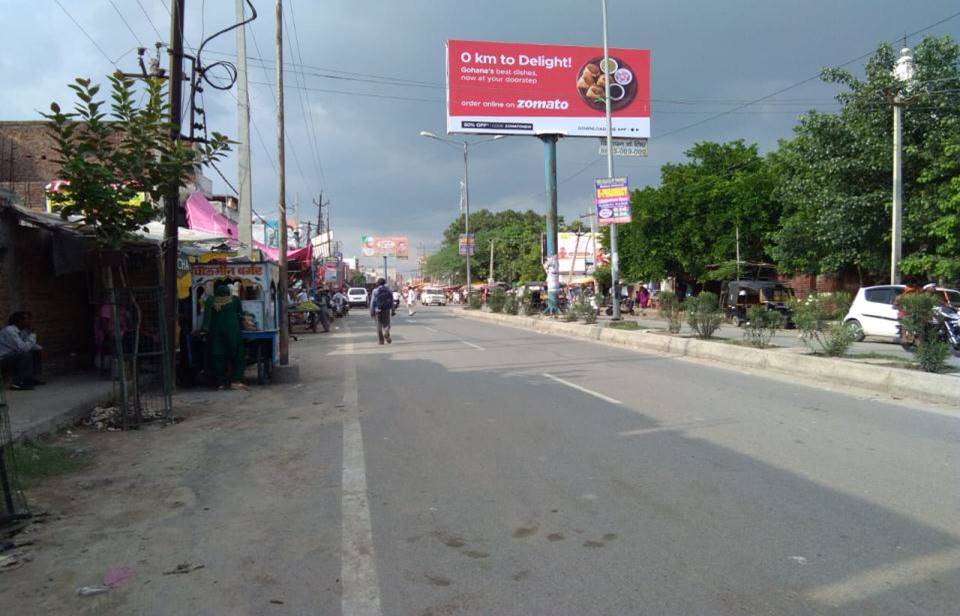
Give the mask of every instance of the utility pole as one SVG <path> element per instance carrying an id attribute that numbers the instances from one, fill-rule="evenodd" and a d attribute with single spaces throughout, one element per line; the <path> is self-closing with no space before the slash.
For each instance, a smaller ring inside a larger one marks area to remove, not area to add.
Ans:
<path id="1" fill-rule="evenodd" d="M 279 244 L 279 293 L 281 298 L 279 344 L 280 365 L 289 365 L 289 339 L 287 307 L 287 233 L 285 191 L 285 159 L 284 124 L 283 58 L 282 40 L 283 34 L 282 0 L 276 0 L 275 6 L 276 26 L 276 49 L 277 119 L 278 173 L 279 184 L 278 188 Z"/>
<path id="2" fill-rule="evenodd" d="M 178 244 L 179 180 L 168 185 L 164 198 L 164 265 L 163 269 L 164 297 L 166 304 L 166 324 L 170 353 L 171 374 L 174 373 L 177 344 L 176 330 L 179 310 L 177 277 L 178 269 Z M 170 138 L 177 142 L 181 135 L 182 80 L 184 4 L 185 0 L 171 0 L 171 11 L 169 104 L 170 108 Z"/>
<path id="3" fill-rule="evenodd" d="M 618 231 L 617 224 L 611 223 L 610 229 L 611 267 L 612 304 L 613 310 L 612 318 L 615 322 L 621 319 L 620 308 L 619 277 Z M 614 178 L 612 131 L 612 116 L 610 94 L 610 78 L 605 80 L 605 110 L 607 133 L 606 139 L 607 147 L 607 178 Z M 607 8 L 607 0 L 601 0 L 602 6 L 604 63 L 601 67 L 610 65 L 608 45 Z"/>
<path id="4" fill-rule="evenodd" d="M 251 172 L 250 117 L 247 70 L 245 25 L 236 29 L 237 59 L 238 110 L 238 179 L 239 183 L 238 238 L 248 254 L 252 251 L 252 195 Z M 244 12 L 246 0 L 236 0 L 236 18 L 238 23 L 246 20 Z"/>
<path id="5" fill-rule="evenodd" d="M 490 259 L 488 280 L 488 284 L 492 285 L 495 281 L 494 268 L 494 257 L 495 239 L 491 237 L 490 244 Z"/>

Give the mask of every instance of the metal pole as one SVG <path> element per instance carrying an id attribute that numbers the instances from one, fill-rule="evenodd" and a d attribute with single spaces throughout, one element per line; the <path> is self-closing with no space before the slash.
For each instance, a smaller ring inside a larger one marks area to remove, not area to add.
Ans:
<path id="1" fill-rule="evenodd" d="M 472 293 L 471 278 L 471 255 L 472 245 L 469 240 L 470 229 L 469 228 L 469 190 L 468 167 L 468 148 L 469 144 L 465 141 L 463 144 L 464 164 L 464 194 L 465 216 L 465 232 L 468 242 L 466 258 L 466 269 L 467 299 Z"/>
<path id="2" fill-rule="evenodd" d="M 890 284 L 900 284 L 901 280 L 899 265 L 901 258 L 902 214 L 902 104 L 897 96 L 893 104 L 893 192 L 892 215 L 891 254 Z"/>
<path id="3" fill-rule="evenodd" d="M 556 153 L 557 135 L 545 135 L 540 137 L 544 144 L 544 153 L 547 206 L 546 261 L 548 297 L 548 303 L 545 314 L 558 314 L 559 266 L 557 254 L 557 166 Z"/>
<path id="4" fill-rule="evenodd" d="M 167 189 L 164 199 L 165 218 L 164 223 L 164 260 L 163 273 L 164 299 L 167 303 L 166 324 L 170 353 L 170 364 L 173 369 L 177 347 L 177 317 L 179 313 L 177 275 L 178 265 L 178 233 L 179 193 L 180 189 L 179 180 L 175 180 Z M 171 31 L 169 99 L 170 113 L 170 138 L 175 141 L 179 140 L 181 134 L 182 84 L 184 0 L 172 0 L 171 5 Z"/>
<path id="5" fill-rule="evenodd" d="M 610 224 L 611 273 L 613 320 L 620 320 L 619 267 L 618 240 L 618 231 L 617 224 Z M 607 178 L 614 178 L 612 135 L 612 116 L 610 94 L 610 83 L 612 75 L 608 75 L 605 81 L 605 110 L 607 133 L 606 139 L 607 145 Z M 603 29 L 604 67 L 610 67 L 608 46 L 607 9 L 607 0 L 601 0 L 602 7 Z M 606 70 L 601 66 L 601 72 L 606 75 Z"/>
<path id="6" fill-rule="evenodd" d="M 246 247 L 247 255 L 252 249 L 252 204 L 250 128 L 250 117 L 247 72 L 245 25 L 236 29 L 238 104 L 238 176 L 239 186 L 238 229 L 239 241 Z M 239 23 L 245 20 L 245 0 L 236 0 L 236 19 Z"/>
<path id="7" fill-rule="evenodd" d="M 494 255 L 495 239 L 491 237 L 490 244 L 490 259 L 488 280 L 488 284 L 492 284 L 495 282 L 494 269 Z"/>
<path id="8" fill-rule="evenodd" d="M 277 112 L 278 181 L 279 254 L 279 291 L 281 298 L 279 345 L 280 365 L 289 365 L 289 339 L 287 307 L 287 234 L 285 191 L 285 155 L 284 130 L 283 61 L 282 38 L 283 29 L 282 16 L 282 0 L 276 0 L 275 8 L 276 22 L 276 52 Z"/>
<path id="9" fill-rule="evenodd" d="M 388 279 L 388 259 L 387 255 L 383 255 L 383 277 L 386 282 Z"/>

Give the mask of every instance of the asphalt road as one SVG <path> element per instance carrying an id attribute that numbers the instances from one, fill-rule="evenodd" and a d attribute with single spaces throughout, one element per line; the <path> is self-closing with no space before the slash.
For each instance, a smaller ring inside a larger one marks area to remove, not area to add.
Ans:
<path id="1" fill-rule="evenodd" d="M 960 419 L 958 415 L 892 405 L 696 364 L 456 318 L 443 309 L 422 309 L 412 318 L 398 317 L 392 346 L 378 347 L 368 318 L 350 318 L 357 378 L 379 596 L 383 614 L 948 614 L 960 606 Z"/>
<path id="2" fill-rule="evenodd" d="M 957 614 L 960 587 L 960 411 L 889 403 L 690 362 L 463 319 L 448 309 L 432 308 L 395 318 L 393 345 L 378 346 L 373 321 L 358 309 L 332 333 L 302 336 L 291 348 L 303 381 L 240 392 L 184 391 L 176 399 L 182 424 L 127 433 L 80 433 L 73 444 L 100 452 L 95 467 L 50 482 L 31 492 L 34 508 L 56 511 L 53 518 L 34 528 L 32 563 L 0 575 L 0 603 L 24 614 L 552 615 Z M 131 566 L 135 577 L 105 594 L 79 598 L 76 587 L 99 584 L 106 571 Z M 188 574 L 169 574 L 179 563 L 188 563 Z"/>

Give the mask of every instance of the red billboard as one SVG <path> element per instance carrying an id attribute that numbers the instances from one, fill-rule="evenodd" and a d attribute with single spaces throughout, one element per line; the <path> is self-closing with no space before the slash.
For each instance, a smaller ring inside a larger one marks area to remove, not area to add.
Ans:
<path id="1" fill-rule="evenodd" d="M 602 48 L 451 40 L 447 44 L 447 133 L 524 134 L 532 135 L 553 134 L 572 136 L 605 136 L 605 86 L 609 81 L 614 138 L 650 138 L 650 50 L 610 49 L 610 63 L 605 62 Z"/>

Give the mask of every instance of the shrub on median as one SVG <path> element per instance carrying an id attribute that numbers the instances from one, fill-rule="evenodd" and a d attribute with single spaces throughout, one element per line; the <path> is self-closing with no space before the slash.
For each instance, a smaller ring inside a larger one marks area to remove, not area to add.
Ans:
<path id="1" fill-rule="evenodd" d="M 480 294 L 475 292 L 471 291 L 468 296 L 468 301 L 467 308 L 471 309 L 478 310 L 482 309 L 482 300 Z"/>
<path id="2" fill-rule="evenodd" d="M 688 323 L 698 337 L 702 339 L 710 339 L 720 326 L 723 319 L 723 315 L 719 307 L 719 300 L 717 295 L 709 292 L 703 292 L 686 300 L 686 310 Z"/>
<path id="3" fill-rule="evenodd" d="M 503 288 L 494 288 L 489 294 L 487 300 L 487 305 L 493 313 L 502 313 L 506 302 L 506 294 Z"/>
<path id="4" fill-rule="evenodd" d="M 520 305 L 520 301 L 514 293 L 508 294 L 504 304 L 504 312 L 511 315 L 516 315 L 519 313 Z"/>
<path id="5" fill-rule="evenodd" d="M 780 312 L 764 308 L 760 306 L 751 306 L 747 312 L 747 322 L 744 331 L 744 339 L 753 346 L 759 348 L 766 348 L 775 334 L 784 325 L 784 317 Z"/>
<path id="6" fill-rule="evenodd" d="M 673 292 L 667 291 L 662 291 L 659 297 L 661 315 L 667 320 L 669 332 L 675 334 L 681 332 L 683 313 L 679 299 Z"/>
<path id="7" fill-rule="evenodd" d="M 902 312 L 900 323 L 902 331 L 902 338 L 906 341 L 913 340 L 918 365 L 923 370 L 929 372 L 942 372 L 946 365 L 946 360 L 951 350 L 947 342 L 940 338 L 940 327 L 935 310 L 937 299 L 932 295 L 925 293 L 908 293 L 900 296 L 899 301 Z"/>
<path id="8" fill-rule="evenodd" d="M 833 357 L 842 356 L 856 339 L 856 332 L 841 321 L 849 309 L 851 299 L 849 293 L 833 293 L 811 294 L 805 299 L 791 303 L 793 321 L 800 333 L 800 339 L 809 349 Z"/>

